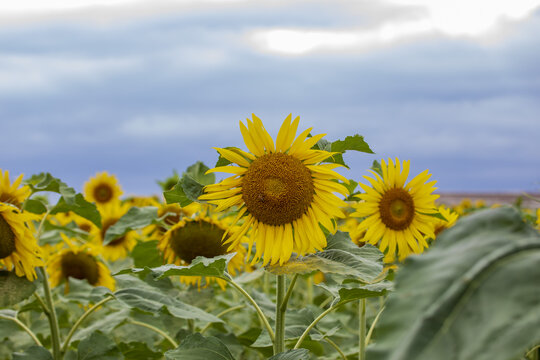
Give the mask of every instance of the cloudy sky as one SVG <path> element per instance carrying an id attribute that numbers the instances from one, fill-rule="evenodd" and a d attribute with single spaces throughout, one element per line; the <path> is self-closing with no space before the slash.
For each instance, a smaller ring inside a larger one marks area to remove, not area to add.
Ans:
<path id="1" fill-rule="evenodd" d="M 314 127 L 313 133 L 326 133 L 329 141 L 357 133 L 363 135 L 376 154 L 346 153 L 351 170 L 344 172 L 348 177 L 359 180 L 373 160 L 390 157 L 409 159 L 415 172 L 428 168 L 438 182 L 439 191 L 539 191 L 540 183 L 540 0 L 394 0 L 249 1 L 235 0 L 46 0 L 20 0 L 0 3 L 0 167 L 16 175 L 48 171 L 80 190 L 87 178 L 104 169 L 117 175 L 127 194 L 148 194 L 160 192 L 155 182 L 200 160 L 212 166 L 218 157 L 212 147 L 243 146 L 238 123 L 255 112 L 274 137 L 282 121 L 290 112 L 301 117 L 301 128 Z"/>

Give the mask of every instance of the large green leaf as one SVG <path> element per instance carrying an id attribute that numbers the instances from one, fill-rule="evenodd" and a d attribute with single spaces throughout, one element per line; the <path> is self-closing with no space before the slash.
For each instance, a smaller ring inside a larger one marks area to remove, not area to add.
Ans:
<path id="1" fill-rule="evenodd" d="M 162 359 L 163 355 L 159 352 L 155 352 L 150 349 L 147 344 L 141 342 L 137 342 L 133 341 L 128 343 L 120 343 L 119 347 L 123 354 L 125 359 L 134 360 L 154 360 Z"/>
<path id="2" fill-rule="evenodd" d="M 540 340 L 540 236 L 537 231 L 523 222 L 518 212 L 510 208 L 500 208 L 479 212 L 460 219 L 455 226 L 442 233 L 426 254 L 409 258 L 396 275 L 396 291 L 390 295 L 375 334 L 376 343 L 366 356 L 371 360 L 422 360 L 426 359 L 451 360 L 502 360 L 515 359 Z"/>
<path id="3" fill-rule="evenodd" d="M 166 359 L 171 360 L 235 360 L 228 348 L 217 337 L 205 337 L 198 333 L 189 335 L 185 338 L 177 349 L 167 351 L 165 354 Z"/>
<path id="4" fill-rule="evenodd" d="M 214 173 L 205 174 L 210 169 L 203 163 L 199 161 L 192 165 L 187 168 L 185 174 L 189 175 L 196 181 L 201 184 L 206 185 L 213 184 L 215 181 L 215 177 Z"/>
<path id="5" fill-rule="evenodd" d="M 126 214 L 121 217 L 114 225 L 107 229 L 103 243 L 105 245 L 131 231 L 143 228 L 149 225 L 158 218 L 157 208 L 152 206 L 145 207 L 131 207 Z"/>
<path id="6" fill-rule="evenodd" d="M 47 208 L 45 204 L 41 201 L 36 199 L 27 199 L 24 204 L 24 210 L 35 214 L 42 214 L 46 212 L 47 212 Z"/>
<path id="7" fill-rule="evenodd" d="M 62 213 L 71 211 L 87 219 L 93 223 L 101 229 L 101 216 L 95 204 L 89 202 L 84 198 L 82 194 L 78 193 L 74 196 L 73 201 L 69 202 L 65 197 L 61 197 L 58 202 L 51 211 L 51 215 L 52 214 Z"/>
<path id="8" fill-rule="evenodd" d="M 99 331 L 106 335 L 110 334 L 110 333 L 121 325 L 125 323 L 130 316 L 130 309 L 121 309 L 106 315 L 102 315 L 90 325 L 86 325 L 83 329 L 78 329 L 71 341 L 73 342 L 85 339 L 91 336 L 94 332 Z"/>
<path id="9" fill-rule="evenodd" d="M 228 262 L 234 257 L 236 252 L 211 258 L 199 257 L 195 258 L 189 266 L 179 266 L 171 264 L 153 268 L 146 267 L 142 268 L 135 268 L 125 269 L 119 272 L 117 275 L 130 273 L 146 275 L 150 273 L 157 279 L 170 276 L 208 276 L 221 277 L 225 276 Z"/>
<path id="10" fill-rule="evenodd" d="M 78 360 L 117 360 L 124 358 L 114 342 L 100 331 L 97 331 L 92 333 L 90 337 L 81 341 L 78 346 Z"/>
<path id="11" fill-rule="evenodd" d="M 14 360 L 54 360 L 50 352 L 44 348 L 40 346 L 32 346 L 22 353 L 17 352 L 12 354 Z"/>
<path id="12" fill-rule="evenodd" d="M 157 247 L 158 242 L 156 239 L 151 241 L 144 241 L 138 242 L 131 252 L 131 257 L 133 258 L 134 264 L 137 268 L 148 267 L 155 267 L 160 266 L 164 262 L 162 256 L 159 251 Z"/>
<path id="13" fill-rule="evenodd" d="M 18 277 L 15 273 L 8 271 L 0 270 L 0 308 L 14 305 L 26 299 L 33 294 L 36 288 L 35 284 L 24 277 Z"/>
<path id="14" fill-rule="evenodd" d="M 158 314 L 165 311 L 178 318 L 187 319 L 195 319 L 210 322 L 223 322 L 222 320 L 194 306 L 185 303 L 165 293 L 162 293 L 159 289 L 149 286 L 139 286 L 135 288 L 128 288 L 119 290 L 115 292 L 115 296 L 119 301 L 128 306 L 150 314 Z"/>
<path id="15" fill-rule="evenodd" d="M 78 193 L 73 189 L 59 179 L 54 177 L 49 173 L 41 173 L 37 175 L 34 175 L 26 181 L 30 187 L 33 193 L 45 191 L 57 193 L 61 195 L 56 205 L 51 210 L 51 214 L 55 214 L 72 211 L 94 223 L 96 226 L 101 227 L 101 217 L 95 205 L 85 200 L 82 194 Z M 25 207 L 28 211 L 39 214 L 44 212 L 44 204 L 38 204 L 38 200 L 29 199 L 30 204 Z"/>
<path id="16" fill-rule="evenodd" d="M 267 267 L 267 270 L 275 274 L 309 273 L 318 270 L 324 273 L 333 273 L 360 280 L 370 282 L 376 279 L 382 271 L 383 267 L 382 262 L 383 254 L 375 247 L 368 244 L 359 247 L 352 242 L 348 233 L 338 232 L 334 235 L 331 234 L 327 236 L 327 246 L 324 251 L 302 257 L 293 259 L 281 266 L 277 265 Z"/>
<path id="17" fill-rule="evenodd" d="M 309 352 L 307 349 L 295 349 L 293 350 L 289 350 L 275 355 L 269 358 L 268 360 L 308 360 L 310 359 Z"/>

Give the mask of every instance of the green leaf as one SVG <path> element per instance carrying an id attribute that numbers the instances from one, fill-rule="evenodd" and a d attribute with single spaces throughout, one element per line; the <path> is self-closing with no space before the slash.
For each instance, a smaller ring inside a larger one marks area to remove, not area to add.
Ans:
<path id="1" fill-rule="evenodd" d="M 340 301 L 352 300 L 365 298 L 372 297 L 384 296 L 390 289 L 391 291 L 394 285 L 390 282 L 384 281 L 374 284 L 360 285 L 353 283 L 348 283 L 344 282 L 338 292 Z"/>
<path id="2" fill-rule="evenodd" d="M 54 177 L 49 173 L 41 173 L 37 175 L 34 175 L 26 181 L 29 185 L 33 193 L 44 191 L 48 191 L 57 193 L 61 195 L 65 200 L 65 202 L 71 205 L 75 203 L 75 195 L 76 193 L 74 189 L 70 187 L 59 179 Z"/>
<path id="3" fill-rule="evenodd" d="M 47 211 L 47 207 L 40 200 L 32 199 L 27 199 L 25 203 L 24 204 L 24 210 L 35 214 L 42 214 L 46 212 Z"/>
<path id="4" fill-rule="evenodd" d="M 396 275 L 396 289 L 388 298 L 385 310 L 376 329 L 377 341 L 367 354 L 367 359 L 374 360 L 436 359 L 440 360 L 461 359 L 490 360 L 516 359 L 540 339 L 540 288 L 538 281 L 540 274 L 540 235 L 535 229 L 523 222 L 518 212 L 510 207 L 479 211 L 461 219 L 451 228 L 442 233 L 427 253 L 407 259 Z"/>
<path id="5" fill-rule="evenodd" d="M 383 177 L 382 168 L 381 164 L 376 160 L 374 160 L 371 167 L 372 170 L 381 176 L 381 178 Z"/>
<path id="6" fill-rule="evenodd" d="M 215 174 L 213 173 L 205 174 L 209 169 L 203 162 L 197 161 L 196 163 L 188 167 L 184 175 L 186 174 L 188 175 L 197 182 L 204 185 L 207 185 L 215 183 Z"/>
<path id="7" fill-rule="evenodd" d="M 145 207 L 131 207 L 126 214 L 121 217 L 114 225 L 107 229 L 103 243 L 103 245 L 107 245 L 107 244 L 131 231 L 143 228 L 149 225 L 158 218 L 157 208 L 152 206 Z"/>
<path id="8" fill-rule="evenodd" d="M 121 325 L 125 323 L 130 316 L 130 309 L 121 309 L 106 315 L 102 315 L 102 317 L 95 321 L 90 325 L 78 330 L 75 334 L 72 339 L 72 344 L 76 341 L 86 339 L 98 330 L 106 335 L 110 333 Z"/>
<path id="9" fill-rule="evenodd" d="M 157 247 L 159 241 L 155 240 L 150 241 L 144 241 L 138 242 L 136 246 L 133 249 L 131 255 L 134 261 L 134 266 L 139 268 L 148 267 L 157 267 L 163 264 L 163 259 Z"/>
<path id="10" fill-rule="evenodd" d="M 54 360 L 50 352 L 44 348 L 40 346 L 32 346 L 23 352 L 25 353 L 12 353 L 13 360 Z"/>
<path id="11" fill-rule="evenodd" d="M 331 273 L 338 274 L 367 282 L 370 282 L 376 279 L 383 269 L 382 259 L 383 255 L 377 248 L 368 244 L 359 247 L 351 241 L 349 234 L 338 231 L 335 235 L 330 234 L 326 237 L 328 245 L 324 251 L 291 260 L 281 266 L 277 265 L 269 266 L 265 269 L 275 274 L 288 274 L 299 273 L 303 274 L 312 272 L 318 270 L 324 273 Z"/>
<path id="12" fill-rule="evenodd" d="M 198 333 L 189 335 L 185 338 L 177 349 L 167 351 L 165 354 L 166 359 L 171 360 L 235 360 L 228 348 L 218 338 L 210 336 L 211 337 L 205 337 Z"/>
<path id="13" fill-rule="evenodd" d="M 78 360 L 111 360 L 124 359 L 121 353 L 114 342 L 100 331 L 93 332 L 90 337 L 81 341 L 78 346 Z"/>
<path id="14" fill-rule="evenodd" d="M 331 148 L 331 152 L 338 152 L 343 153 L 349 150 L 353 150 L 361 152 L 373 154 L 374 152 L 370 149 L 369 145 L 365 142 L 363 136 L 356 134 L 353 136 L 348 136 L 343 140 L 338 140 L 333 142 Z"/>
<path id="15" fill-rule="evenodd" d="M 130 342 L 128 343 L 120 343 L 119 346 L 120 351 L 124 354 L 125 359 L 134 360 L 145 360 L 162 359 L 163 355 L 159 352 L 155 352 L 150 349 L 145 343 L 137 342 Z"/>
<path id="16" fill-rule="evenodd" d="M 310 359 L 309 352 L 307 349 L 293 349 L 295 350 L 290 350 L 280 353 L 269 358 L 268 360 L 308 360 Z"/>
<path id="17" fill-rule="evenodd" d="M 203 194 L 204 185 L 200 183 L 189 175 L 186 174 L 182 179 L 182 188 L 186 197 L 193 202 L 194 201 L 198 201 L 198 197 Z"/>
<path id="18" fill-rule="evenodd" d="M 153 287 L 149 286 L 138 286 L 140 287 L 123 289 L 119 290 L 114 294 L 118 301 L 132 308 L 135 308 L 143 312 L 155 315 L 166 311 L 175 317 L 183 319 L 195 319 L 210 322 L 222 322 L 222 320 L 198 308 L 176 299 L 168 294 L 164 293 Z"/>
<path id="19" fill-rule="evenodd" d="M 24 277 L 18 277 L 15 273 L 8 271 L 0 270 L 0 307 L 6 307 L 14 305 L 26 299 L 33 294 L 36 289 L 35 284 Z"/>
<path id="20" fill-rule="evenodd" d="M 165 199 L 167 204 L 171 204 L 178 203 L 182 208 L 194 202 L 188 198 L 185 193 L 182 186 L 183 181 L 181 178 L 178 182 L 171 190 L 163 192 L 163 195 Z"/>
<path id="21" fill-rule="evenodd" d="M 440 212 L 430 213 L 425 213 L 419 212 L 420 214 L 433 217 L 444 221 L 446 222 L 448 221 Z"/>
<path id="22" fill-rule="evenodd" d="M 199 257 L 195 258 L 189 266 L 179 266 L 170 264 L 154 268 L 136 268 L 124 269 L 115 275 L 132 273 L 145 275 L 151 273 L 154 277 L 159 279 L 170 276 L 206 276 L 223 277 L 225 276 L 228 262 L 234 257 L 236 252 L 211 258 Z"/>
<path id="23" fill-rule="evenodd" d="M 95 204 L 89 202 L 84 198 L 82 194 L 78 193 L 68 202 L 67 198 L 61 197 L 58 202 L 51 211 L 51 215 L 52 214 L 62 213 L 71 211 L 85 218 L 93 223 L 101 229 L 101 216 Z"/>

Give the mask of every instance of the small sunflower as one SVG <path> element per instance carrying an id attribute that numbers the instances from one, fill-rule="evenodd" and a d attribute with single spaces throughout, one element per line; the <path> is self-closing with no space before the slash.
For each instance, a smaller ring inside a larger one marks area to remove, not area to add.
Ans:
<path id="1" fill-rule="evenodd" d="M 21 174 L 11 185 L 8 170 L 3 171 L 0 168 L 0 202 L 9 203 L 14 205 L 20 208 L 20 207 L 23 202 L 31 193 L 30 187 L 26 186 L 19 187 L 23 179 L 23 174 Z"/>
<path id="2" fill-rule="evenodd" d="M 117 201 L 122 193 L 123 193 L 117 179 L 114 175 L 109 175 L 107 172 L 97 173 L 95 177 L 91 178 L 85 183 L 84 190 L 85 197 L 91 202 L 94 202 L 98 205 L 105 205 Z"/>
<path id="3" fill-rule="evenodd" d="M 0 203 L 0 265 L 10 270 L 14 267 L 16 275 L 25 277 L 32 282 L 36 277 L 35 267 L 43 266 L 43 262 L 41 259 L 41 250 L 38 245 L 36 240 L 26 223 L 31 221 L 34 217 L 23 212 L 11 205 L 4 203 Z"/>
<path id="4" fill-rule="evenodd" d="M 115 239 L 106 245 L 103 244 L 107 230 L 117 222 L 130 208 L 128 204 L 122 204 L 118 201 L 99 208 L 102 219 L 102 227 L 101 229 L 94 227 L 91 231 L 94 241 L 103 247 L 103 257 L 108 260 L 113 261 L 126 257 L 129 252 L 134 248 L 137 242 L 137 233 L 134 231 L 130 231 L 124 235 Z"/>
<path id="5" fill-rule="evenodd" d="M 449 209 L 444 206 L 440 206 L 438 207 L 438 211 L 446 220 L 447 221 L 440 219 L 436 219 L 435 224 L 435 228 L 434 232 L 435 236 L 436 237 L 444 230 L 453 226 L 457 220 L 459 216 L 457 213 Z"/>
<path id="6" fill-rule="evenodd" d="M 436 181 L 426 183 L 431 176 L 426 170 L 405 184 L 409 173 L 410 161 L 403 161 L 403 169 L 400 162 L 397 158 L 395 163 L 389 158 L 388 166 L 384 160 L 381 161 L 382 178 L 376 173 L 370 170 L 376 179 L 364 175 L 372 187 L 359 183 L 365 193 L 356 196 L 362 200 L 357 206 L 357 210 L 352 216 L 365 217 L 358 227 L 358 231 L 366 230 L 365 241 L 374 245 L 378 245 L 381 251 L 386 252 L 385 262 L 394 262 L 397 249 L 400 262 L 412 253 L 421 253 L 428 246 L 424 235 L 434 238 L 434 233 L 436 218 L 428 214 L 438 213 L 434 201 L 440 196 L 432 194 Z"/>
<path id="7" fill-rule="evenodd" d="M 89 233 L 98 229 L 94 223 L 89 220 L 70 211 L 65 213 L 58 213 L 54 215 L 53 214 L 53 218 L 60 226 L 64 226 L 72 222 L 73 222 L 77 225 L 79 229 Z"/>
<path id="8" fill-rule="evenodd" d="M 220 211 L 236 206 L 239 213 L 234 223 L 243 217 L 244 221 L 238 232 L 233 233 L 225 243 L 231 243 L 230 248 L 235 248 L 250 228 L 249 245 L 256 243 L 256 252 L 252 264 L 263 257 L 263 265 L 288 262 L 293 252 L 302 255 L 326 248 L 326 238 L 319 224 L 323 225 L 329 232 L 336 233 L 335 217 L 342 218 L 344 214 L 340 208 L 346 206 L 345 202 L 337 197 L 334 191 L 348 196 L 348 190 L 334 180 L 339 179 L 347 182 L 346 178 L 332 170 L 339 164 L 319 164 L 336 153 L 311 149 L 325 134 L 318 135 L 308 138 L 312 128 L 305 130 L 296 138 L 296 133 L 299 123 L 299 116 L 291 123 L 291 114 L 286 118 L 280 129 L 275 143 L 264 127 L 260 119 L 253 115 L 253 120 L 247 119 L 247 127 L 240 121 L 240 129 L 249 153 L 238 149 L 215 148 L 225 158 L 238 166 L 226 166 L 213 168 L 208 172 L 224 172 L 234 174 L 217 184 L 205 186 L 205 194 L 199 198 L 217 206 L 216 211 Z"/>
<path id="9" fill-rule="evenodd" d="M 109 288 L 112 292 L 115 287 L 115 282 L 109 270 L 105 264 L 98 259 L 99 251 L 95 248 L 88 244 L 78 246 L 71 240 L 61 233 L 63 240 L 55 250 L 55 251 L 49 258 L 47 262 L 47 270 L 49 274 L 51 286 L 54 287 L 58 286 L 64 279 L 66 282 L 69 277 L 87 281 L 91 286 L 103 286 Z M 70 290 L 67 287 L 69 283 L 66 283 L 66 292 Z"/>
<path id="10" fill-rule="evenodd" d="M 202 207 L 197 203 L 192 203 L 187 206 L 183 207 L 177 204 L 158 204 L 158 217 L 160 218 L 166 215 L 166 216 L 163 220 L 165 226 L 157 224 L 150 225 L 143 230 L 143 235 L 150 239 L 161 239 L 165 232 L 171 227 L 180 221 L 184 217 L 189 217 L 196 213 Z"/>
<path id="11" fill-rule="evenodd" d="M 243 267 L 246 253 L 245 249 L 240 243 L 234 248 L 228 248 L 222 243 L 222 239 L 226 231 L 227 225 L 217 218 L 200 214 L 192 218 L 184 218 L 178 222 L 169 230 L 163 235 L 158 244 L 158 249 L 162 252 L 164 259 L 167 263 L 183 266 L 189 265 L 196 257 L 201 256 L 211 258 L 229 253 L 236 252 L 236 254 L 231 260 L 228 265 L 228 273 L 234 276 Z M 181 281 L 187 284 L 200 286 L 201 281 L 201 277 L 180 276 Z M 220 279 L 215 279 L 210 277 L 209 280 L 216 280 L 222 289 L 225 285 L 225 281 Z"/>

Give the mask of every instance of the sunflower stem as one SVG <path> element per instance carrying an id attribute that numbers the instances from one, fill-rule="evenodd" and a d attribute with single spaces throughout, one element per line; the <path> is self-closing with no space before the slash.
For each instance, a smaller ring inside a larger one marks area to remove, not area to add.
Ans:
<path id="1" fill-rule="evenodd" d="M 241 294 L 245 296 L 248 301 L 252 304 L 260 318 L 262 324 L 266 329 L 273 344 L 275 341 L 275 336 L 271 326 L 267 318 L 259 306 L 253 298 L 238 284 L 231 278 L 231 277 L 227 276 L 222 278 L 238 290 Z"/>
<path id="2" fill-rule="evenodd" d="M 309 277 L 308 277 L 306 281 L 307 289 L 306 305 L 314 304 L 313 303 L 313 277 L 311 276 Z"/>
<path id="3" fill-rule="evenodd" d="M 220 318 L 228 313 L 241 309 L 245 307 L 246 306 L 242 304 L 225 310 L 216 315 L 216 317 Z M 212 324 L 213 323 L 209 323 L 199 332 L 202 334 L 207 330 L 209 329 Z"/>
<path id="4" fill-rule="evenodd" d="M 113 299 L 115 299 L 111 296 L 102 300 L 94 305 L 85 312 L 76 322 L 72 327 L 69 332 L 63 344 L 62 349 L 62 355 L 66 352 L 69 345 L 71 339 L 75 332 L 83 321 L 93 312 L 99 308 L 100 306 Z"/>
<path id="5" fill-rule="evenodd" d="M 347 360 L 347 356 L 344 353 L 335 342 L 332 341 L 329 337 L 325 336 L 324 338 L 326 342 L 332 346 L 340 355 L 342 359 Z"/>
<path id="6" fill-rule="evenodd" d="M 26 332 L 38 346 L 42 346 L 41 342 L 39 340 L 35 334 L 23 323 L 17 318 L 15 317 L 5 316 L 0 314 L 0 319 L 4 319 L 9 320 L 14 322 Z"/>
<path id="7" fill-rule="evenodd" d="M 53 352 L 53 356 L 54 360 L 62 360 L 62 355 L 60 351 L 60 337 L 59 326 L 55 308 L 53 303 L 52 294 L 49 282 L 47 273 L 44 267 L 38 267 L 39 271 L 42 273 L 43 279 L 43 284 L 45 299 L 50 314 L 49 321 L 50 326 L 51 330 L 51 335 Z"/>
<path id="8" fill-rule="evenodd" d="M 299 339 L 294 347 L 294 349 L 298 349 L 305 339 L 309 333 L 316 325 L 323 318 L 331 312 L 341 306 L 349 302 L 353 301 L 352 298 L 351 300 L 347 300 L 340 302 L 336 305 L 332 306 L 319 315 L 306 329 Z"/>
<path id="9" fill-rule="evenodd" d="M 298 273 L 293 276 L 293 277 L 285 295 L 281 304 L 281 310 L 284 314 L 286 310 L 288 305 L 288 302 L 291 296 L 299 274 Z"/>
<path id="10" fill-rule="evenodd" d="M 359 300 L 359 354 L 358 356 L 359 360 L 365 360 L 366 338 L 366 299 L 364 298 Z"/>
<path id="11" fill-rule="evenodd" d="M 275 334 L 274 351 L 274 355 L 278 354 L 284 351 L 285 329 L 285 312 L 286 306 L 285 297 L 286 279 L 285 275 L 276 275 L 276 315 Z"/>
<path id="12" fill-rule="evenodd" d="M 50 312 L 43 300 L 36 291 L 35 293 L 34 291 L 34 295 L 40 304 L 41 308 L 42 306 L 43 311 L 48 318 L 50 318 Z"/>
<path id="13" fill-rule="evenodd" d="M 173 340 L 170 336 L 160 329 L 151 325 L 146 323 L 140 322 L 130 319 L 128 319 L 128 322 L 132 324 L 147 328 L 159 334 L 167 340 L 174 348 L 175 348 L 179 347 L 175 340 Z"/>

